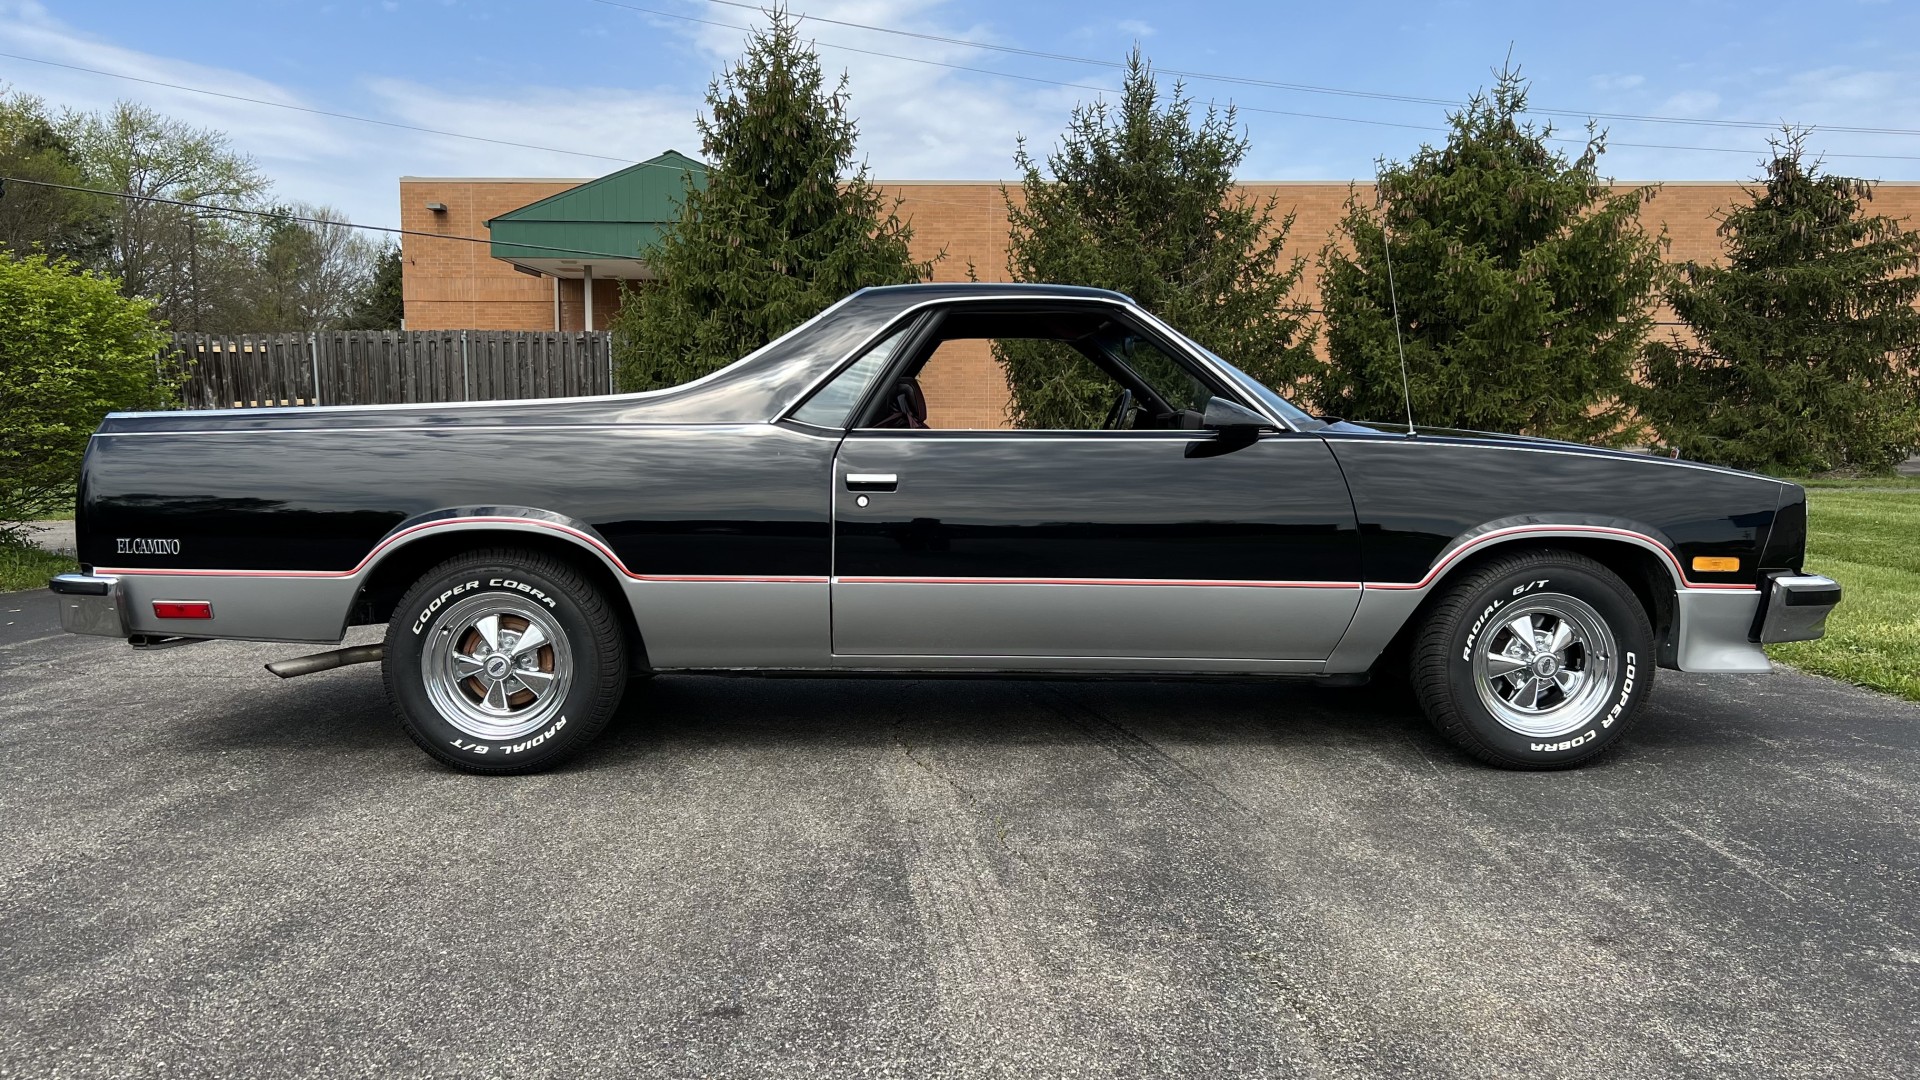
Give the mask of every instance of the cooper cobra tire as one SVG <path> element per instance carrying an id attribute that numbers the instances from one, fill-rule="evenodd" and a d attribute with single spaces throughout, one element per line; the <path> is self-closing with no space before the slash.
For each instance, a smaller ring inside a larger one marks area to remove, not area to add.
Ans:
<path id="1" fill-rule="evenodd" d="M 1654 680 L 1653 634 L 1643 607 L 1622 579 L 1593 559 L 1565 551 L 1533 551 L 1502 557 L 1474 569 L 1450 584 L 1416 633 L 1411 668 L 1413 687 L 1423 711 L 1440 731 L 1463 750 L 1490 764 L 1517 769 L 1557 769 L 1580 765 L 1602 754 L 1629 729 Z"/>
<path id="2" fill-rule="evenodd" d="M 606 597 L 569 564 L 545 555 L 513 549 L 489 549 L 465 554 L 443 563 L 424 575 L 401 600 L 388 626 L 383 669 L 388 698 L 404 730 L 427 754 L 452 767 L 476 773 L 522 773 L 548 768 L 576 754 L 596 737 L 612 717 L 628 679 L 623 629 Z"/>

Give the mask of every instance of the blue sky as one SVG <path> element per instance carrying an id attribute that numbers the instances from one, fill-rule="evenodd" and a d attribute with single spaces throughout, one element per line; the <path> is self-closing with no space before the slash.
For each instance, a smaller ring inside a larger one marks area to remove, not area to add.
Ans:
<path id="1" fill-rule="evenodd" d="M 1238 103 L 1252 144 L 1245 179 L 1345 179 L 1370 176 L 1376 157 L 1404 158 L 1443 123 L 1447 106 L 1356 94 L 1458 101 L 1486 83 L 1509 51 L 1533 81 L 1532 102 L 1573 135 L 1590 112 L 1693 118 L 1710 125 L 1605 120 L 1615 146 L 1601 161 L 1619 179 L 1741 179 L 1754 175 L 1767 132 L 1711 123 L 1792 121 L 1816 127 L 1812 143 L 1837 170 L 1888 180 L 1920 180 L 1920 4 L 1905 0 L 1560 3 L 1442 2 L 1011 3 L 1000 0 L 789 0 L 794 12 L 1075 57 L 1118 61 L 1138 41 L 1158 67 L 1350 91 L 1341 95 L 1194 79 L 1196 98 Z M 698 154 L 692 123 L 708 81 L 738 49 L 757 12 L 701 0 L 462 0 L 24 3 L 0 0 L 0 52 L 317 109 L 551 148 L 553 152 L 373 126 L 0 57 L 0 81 L 60 105 L 94 109 L 123 96 L 227 133 L 275 179 L 280 197 L 335 206 L 359 223 L 397 224 L 397 176 L 594 176 L 671 147 Z M 1118 83 L 1113 69 L 810 21 L 806 26 L 830 69 L 847 71 L 865 153 L 878 179 L 999 179 L 1007 176 L 1017 133 L 1048 145 L 1073 106 Z M 1899 128 L 1915 134 L 1848 133 L 1821 127 Z M 907 58 L 1028 77 L 1022 80 L 937 66 Z"/>

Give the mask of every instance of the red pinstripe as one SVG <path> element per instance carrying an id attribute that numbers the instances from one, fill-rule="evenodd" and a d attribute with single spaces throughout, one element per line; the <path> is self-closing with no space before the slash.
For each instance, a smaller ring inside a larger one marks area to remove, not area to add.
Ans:
<path id="1" fill-rule="evenodd" d="M 762 575 L 647 575 L 630 571 L 612 550 L 590 534 L 558 523 L 523 518 L 490 516 L 445 519 L 408 527 L 386 537 L 353 568 L 345 571 L 96 568 L 94 573 L 124 575 L 249 577 L 338 579 L 356 576 L 382 552 L 407 536 L 430 529 L 458 525 L 502 523 L 530 525 L 563 533 L 585 542 L 606 557 L 623 575 L 633 580 L 668 582 L 723 582 L 826 583 L 831 580 L 851 584 L 1007 584 L 1282 588 L 1412 590 L 1424 588 L 1461 555 L 1482 544 L 1514 534 L 1551 532 L 1624 536 L 1648 542 L 1670 563 L 1680 580 L 1692 589 L 1755 590 L 1757 585 L 1689 582 L 1677 557 L 1665 545 L 1645 534 L 1613 527 L 1536 525 L 1516 526 L 1485 533 L 1448 553 L 1419 581 L 1410 583 L 1367 583 L 1344 581 L 1283 581 L 1172 579 L 885 577 L 770 576 Z"/>

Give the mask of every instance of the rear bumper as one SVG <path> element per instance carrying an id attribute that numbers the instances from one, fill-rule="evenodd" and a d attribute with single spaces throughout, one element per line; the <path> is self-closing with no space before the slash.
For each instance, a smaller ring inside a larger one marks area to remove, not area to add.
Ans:
<path id="1" fill-rule="evenodd" d="M 1777 573 L 1770 576 L 1763 590 L 1765 598 L 1758 611 L 1753 629 L 1753 639 L 1761 643 L 1775 643 L 1818 639 L 1823 636 L 1827 617 L 1842 599 L 1842 588 L 1836 581 L 1820 575 Z"/>
<path id="2" fill-rule="evenodd" d="M 70 573 L 56 576 L 49 581 L 49 589 L 60 597 L 60 616 L 63 629 L 71 633 L 127 639 L 131 632 L 127 623 L 125 593 L 120 577 Z"/>

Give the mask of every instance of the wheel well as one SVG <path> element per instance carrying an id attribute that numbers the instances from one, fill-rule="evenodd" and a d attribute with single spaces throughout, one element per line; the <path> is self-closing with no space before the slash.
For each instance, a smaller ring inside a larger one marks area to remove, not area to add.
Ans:
<path id="1" fill-rule="evenodd" d="M 555 535 L 521 531 L 471 529 L 426 536 L 402 546 L 377 562 L 362 584 L 350 621 L 351 625 L 380 624 L 390 620 L 397 605 L 409 588 L 432 568 L 463 553 L 484 548 L 510 547 L 551 556 L 569 564 L 604 594 L 613 605 L 625 630 L 630 658 L 638 671 L 649 667 L 643 642 L 632 608 L 616 574 L 606 563 L 579 545 Z"/>
<path id="2" fill-rule="evenodd" d="M 1632 543 L 1598 537 L 1564 536 L 1526 540 L 1515 540 L 1483 546 L 1448 568 L 1383 652 L 1383 659 L 1403 653 L 1429 610 L 1445 592 L 1444 585 L 1492 559 L 1527 551 L 1568 551 L 1587 556 L 1611 570 L 1625 582 L 1648 615 L 1657 646 L 1670 640 L 1676 606 L 1674 581 L 1666 565 L 1657 554 Z"/>

